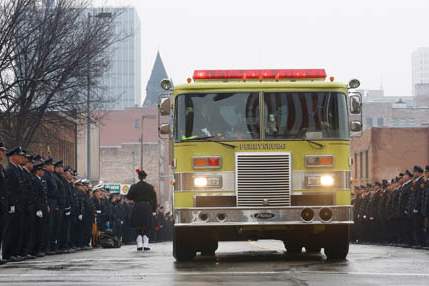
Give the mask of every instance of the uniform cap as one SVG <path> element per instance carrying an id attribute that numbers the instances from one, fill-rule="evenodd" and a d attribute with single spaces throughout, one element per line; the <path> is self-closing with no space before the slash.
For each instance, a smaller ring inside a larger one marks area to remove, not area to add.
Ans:
<path id="1" fill-rule="evenodd" d="M 411 177 L 414 175 L 408 170 L 407 171 L 406 169 L 405 174 Z"/>
<path id="2" fill-rule="evenodd" d="M 52 165 L 53 163 L 53 159 L 51 158 L 46 158 L 48 159 L 44 160 L 44 164 L 47 165 Z"/>
<path id="3" fill-rule="evenodd" d="M 25 153 L 21 146 L 19 146 L 8 150 L 6 153 L 7 156 L 9 157 L 14 155 L 18 155 L 25 156 Z"/>
<path id="4" fill-rule="evenodd" d="M 33 170 L 42 170 L 45 165 L 45 163 L 43 161 L 39 162 L 41 161 L 33 163 Z"/>
<path id="5" fill-rule="evenodd" d="M 136 169 L 136 172 L 138 175 L 139 176 L 147 177 L 147 174 L 144 170 L 140 169 Z"/>
<path id="6" fill-rule="evenodd" d="M 98 191 L 102 191 L 102 190 L 104 186 L 103 184 L 99 184 L 95 186 L 94 186 L 92 190 L 94 192 Z"/>
<path id="7" fill-rule="evenodd" d="M 414 166 L 413 170 L 415 174 L 416 173 L 423 173 L 423 168 L 419 166 Z"/>
<path id="8" fill-rule="evenodd" d="M 42 157 L 39 155 L 37 154 L 33 156 L 33 161 L 34 163 L 41 162 L 42 161 Z"/>
<path id="9" fill-rule="evenodd" d="M 56 167 L 62 167 L 63 165 L 63 161 L 61 160 L 59 160 L 55 162 L 52 164 Z"/>
<path id="10" fill-rule="evenodd" d="M 27 159 L 28 160 L 32 162 L 34 160 L 34 156 L 28 152 L 24 151 L 26 153 L 25 156 Z"/>
<path id="11" fill-rule="evenodd" d="M 429 165 L 426 165 L 425 168 L 425 172 L 429 172 Z"/>

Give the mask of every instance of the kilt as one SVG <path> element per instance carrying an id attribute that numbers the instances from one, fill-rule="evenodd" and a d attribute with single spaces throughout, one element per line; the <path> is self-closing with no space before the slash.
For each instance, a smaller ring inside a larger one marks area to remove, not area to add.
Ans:
<path id="1" fill-rule="evenodd" d="M 152 207 L 150 203 L 145 201 L 141 201 L 143 202 L 136 202 L 133 208 L 131 215 L 131 225 L 137 228 L 143 228 L 147 230 L 151 230 L 153 228 L 153 224 Z"/>

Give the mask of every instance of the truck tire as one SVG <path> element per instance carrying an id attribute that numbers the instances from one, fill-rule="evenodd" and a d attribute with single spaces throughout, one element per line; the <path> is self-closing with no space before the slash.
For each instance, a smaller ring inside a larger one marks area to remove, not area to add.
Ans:
<path id="1" fill-rule="evenodd" d="M 192 246 L 192 245 L 189 241 L 184 235 L 184 234 L 174 229 L 173 236 L 173 255 L 178 262 L 183 262 L 192 260 L 195 256 L 196 255 L 196 251 Z"/>
<path id="2" fill-rule="evenodd" d="M 306 246 L 305 249 L 306 249 L 306 253 L 320 253 L 321 249 L 321 247 L 313 245 L 309 245 L 311 246 Z"/>
<path id="3" fill-rule="evenodd" d="M 284 241 L 284 245 L 287 251 L 287 254 L 297 255 L 302 253 L 302 245 L 301 245 L 297 243 Z"/>
<path id="4" fill-rule="evenodd" d="M 350 237 L 349 232 L 350 229 L 348 225 L 344 226 L 336 226 L 328 231 L 329 236 L 328 237 L 328 241 L 324 248 L 324 252 L 328 260 L 343 260 L 347 257 L 349 250 L 349 241 Z"/>
<path id="5" fill-rule="evenodd" d="M 201 250 L 201 254 L 204 256 L 215 256 L 215 253 L 218 247 L 218 242 L 216 241 L 209 244 L 208 244 Z"/>

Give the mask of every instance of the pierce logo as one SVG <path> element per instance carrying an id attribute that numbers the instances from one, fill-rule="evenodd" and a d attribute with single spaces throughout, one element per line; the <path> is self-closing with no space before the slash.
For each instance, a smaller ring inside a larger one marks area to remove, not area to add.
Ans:
<path id="1" fill-rule="evenodd" d="M 272 213 L 267 212 L 263 212 L 261 213 L 257 213 L 253 216 L 255 216 L 255 218 L 260 219 L 272 219 L 275 215 Z"/>

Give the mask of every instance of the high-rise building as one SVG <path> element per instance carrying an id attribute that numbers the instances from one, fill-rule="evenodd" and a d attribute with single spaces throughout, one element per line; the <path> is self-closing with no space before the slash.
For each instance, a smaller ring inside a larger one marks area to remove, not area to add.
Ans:
<path id="1" fill-rule="evenodd" d="M 114 43 L 111 48 L 111 61 L 110 68 L 103 77 L 102 82 L 103 90 L 109 102 L 105 104 L 105 109 L 110 110 L 120 110 L 131 107 L 141 106 L 141 58 L 140 43 L 141 35 L 140 20 L 135 8 L 98 8 L 93 10 L 93 13 L 107 12 L 118 13 L 118 15 L 114 22 L 115 24 L 115 34 L 120 36 L 123 39 Z"/>
<path id="2" fill-rule="evenodd" d="M 412 54 L 412 84 L 413 96 L 417 95 L 416 85 L 429 84 L 429 47 L 422 47 L 415 50 Z"/>

